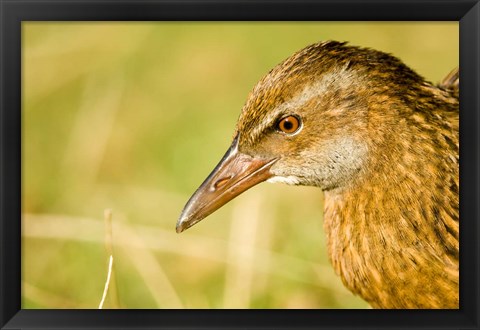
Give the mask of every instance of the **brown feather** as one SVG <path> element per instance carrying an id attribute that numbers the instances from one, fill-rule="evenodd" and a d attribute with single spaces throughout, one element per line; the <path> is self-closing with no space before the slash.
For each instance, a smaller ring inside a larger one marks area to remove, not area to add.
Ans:
<path id="1" fill-rule="evenodd" d="M 335 270 L 349 289 L 377 308 L 459 308 L 459 199 L 458 70 L 452 72 L 437 87 L 426 81 L 395 57 L 375 50 L 349 46 L 338 42 L 323 42 L 308 47 L 296 53 L 273 69 L 257 84 L 249 96 L 237 124 L 236 134 L 240 132 L 240 150 L 253 156 L 262 157 L 282 155 L 272 169 L 280 176 L 295 176 L 299 184 L 318 186 L 324 190 L 326 203 L 324 226 L 328 239 L 328 252 Z M 278 116 L 289 113 L 301 114 L 305 128 L 297 136 L 287 137 L 276 134 L 273 127 Z M 309 98 L 300 93 L 311 93 L 309 86 L 315 86 L 316 96 Z M 295 109 L 294 100 L 301 105 Z"/>

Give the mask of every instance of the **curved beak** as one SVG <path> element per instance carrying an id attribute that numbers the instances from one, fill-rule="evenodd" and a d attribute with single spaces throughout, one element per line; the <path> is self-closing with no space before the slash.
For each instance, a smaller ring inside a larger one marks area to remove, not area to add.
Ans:
<path id="1" fill-rule="evenodd" d="M 260 159 L 249 156 L 238 151 L 238 134 L 229 149 L 219 163 L 212 172 L 191 197 L 185 206 L 176 225 L 176 231 L 179 233 L 194 225 L 246 190 L 274 176 L 270 171 L 271 166 L 275 163 L 276 159 Z"/>

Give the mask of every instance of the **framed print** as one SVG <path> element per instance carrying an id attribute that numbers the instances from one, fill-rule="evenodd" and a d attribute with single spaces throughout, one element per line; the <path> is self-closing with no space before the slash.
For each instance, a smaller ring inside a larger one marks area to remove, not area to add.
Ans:
<path id="1" fill-rule="evenodd" d="M 1 232 L 0 323 L 2 329 L 101 328 L 265 329 L 330 328 L 478 328 L 478 153 L 479 5 L 477 1 L 336 1 L 238 1 L 222 2 L 196 1 L 46 1 L 24 2 L 3 0 L 1 34 Z"/>

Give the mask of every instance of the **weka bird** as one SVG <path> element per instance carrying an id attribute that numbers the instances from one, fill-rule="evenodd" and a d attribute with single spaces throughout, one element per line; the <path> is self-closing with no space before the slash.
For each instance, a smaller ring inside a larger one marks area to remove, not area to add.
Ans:
<path id="1" fill-rule="evenodd" d="M 185 230 L 249 188 L 265 180 L 297 185 L 317 186 L 325 192 L 324 226 L 328 243 L 328 253 L 335 270 L 349 290 L 362 297 L 375 308 L 459 308 L 459 147 L 458 70 L 454 70 L 438 87 L 426 81 L 394 56 L 375 50 L 349 46 L 344 43 L 329 41 L 312 45 L 296 53 L 277 66 L 258 82 L 248 97 L 238 121 L 232 145 L 215 169 L 189 200 L 177 224 L 177 233 Z"/>

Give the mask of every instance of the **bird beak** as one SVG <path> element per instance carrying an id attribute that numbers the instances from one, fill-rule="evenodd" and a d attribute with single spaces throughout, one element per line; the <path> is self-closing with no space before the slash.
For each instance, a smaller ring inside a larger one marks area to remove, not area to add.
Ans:
<path id="1" fill-rule="evenodd" d="M 194 225 L 246 190 L 274 176 L 270 171 L 271 166 L 275 163 L 276 159 L 264 159 L 251 157 L 238 151 L 238 134 L 222 159 L 212 172 L 192 196 L 185 206 L 177 223 L 176 228 L 177 234 Z"/>

